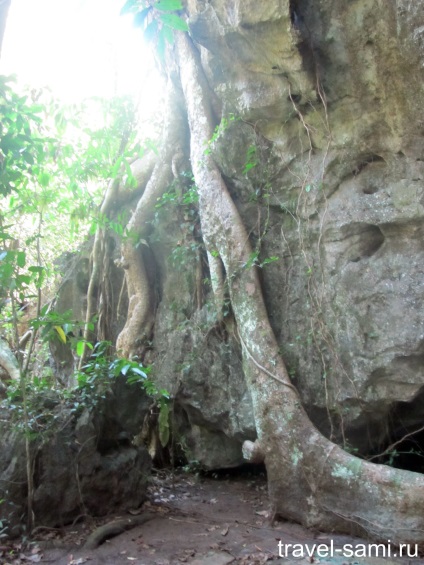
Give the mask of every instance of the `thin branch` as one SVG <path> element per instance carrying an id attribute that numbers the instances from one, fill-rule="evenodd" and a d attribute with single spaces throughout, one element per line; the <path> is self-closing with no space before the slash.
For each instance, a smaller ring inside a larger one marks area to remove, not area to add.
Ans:
<path id="1" fill-rule="evenodd" d="M 420 432 L 424 431 L 424 426 L 423 426 L 418 429 L 414 431 L 410 432 L 406 434 L 400 439 L 395 442 L 388 447 L 381 453 L 373 456 L 367 459 L 369 461 L 382 457 L 387 454 L 393 451 L 394 448 L 398 445 L 404 441 L 409 437 L 414 435 Z"/>

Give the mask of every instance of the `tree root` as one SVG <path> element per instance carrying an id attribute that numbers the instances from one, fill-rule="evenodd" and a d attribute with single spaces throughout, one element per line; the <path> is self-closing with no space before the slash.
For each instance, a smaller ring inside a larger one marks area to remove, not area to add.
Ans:
<path id="1" fill-rule="evenodd" d="M 155 307 L 153 294 L 141 251 L 137 247 L 141 239 L 147 235 L 156 205 L 158 200 L 171 184 L 173 179 L 173 169 L 175 169 L 175 156 L 182 152 L 180 140 L 184 127 L 183 118 L 179 106 L 180 96 L 170 79 L 168 84 L 166 116 L 159 160 L 154 169 L 151 176 L 127 226 L 128 233 L 137 240 L 123 242 L 121 249 L 122 256 L 120 263 L 124 269 L 129 299 L 129 305 L 126 323 L 118 337 L 116 347 L 122 357 L 131 357 L 138 352 L 142 341 L 149 338 L 153 324 Z"/>
<path id="2" fill-rule="evenodd" d="M 260 445 L 258 441 L 253 442 L 249 440 L 245 440 L 242 446 L 243 457 L 245 460 L 255 464 L 264 463 L 265 459 L 265 454 L 264 454 Z"/>
<path id="3" fill-rule="evenodd" d="M 84 550 L 94 550 L 107 540 L 135 527 L 143 524 L 151 520 L 157 516 L 152 513 L 147 513 L 142 515 L 129 518 L 126 518 L 110 522 L 96 529 L 87 539 L 83 547 Z"/>

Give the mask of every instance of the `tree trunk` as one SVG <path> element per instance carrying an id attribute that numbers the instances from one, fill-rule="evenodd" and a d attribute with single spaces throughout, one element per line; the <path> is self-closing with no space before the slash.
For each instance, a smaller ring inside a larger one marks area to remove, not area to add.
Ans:
<path id="1" fill-rule="evenodd" d="M 330 36 L 339 34 L 336 24 L 356 9 L 344 1 L 338 7 L 314 10 L 307 2 L 270 1 L 261 4 L 232 2 L 226 11 L 198 2 L 189 2 L 192 39 L 179 31 L 174 48 L 180 77 L 174 75 L 169 85 L 168 107 L 162 153 L 130 222 L 130 230 L 140 238 L 145 237 L 157 200 L 173 180 L 172 163 L 176 153 L 185 151 L 183 116 L 180 110 L 180 79 L 189 128 L 191 166 L 199 194 L 199 209 L 203 241 L 206 248 L 219 317 L 227 287 L 243 359 L 244 371 L 253 404 L 258 441 L 245 444 L 245 455 L 256 461 L 264 459 L 267 470 L 270 497 L 278 514 L 311 527 L 335 531 L 361 533 L 382 541 L 423 543 L 424 539 L 424 475 L 373 464 L 350 454 L 322 435 L 312 423 L 302 404 L 301 395 L 291 382 L 269 319 L 258 271 L 252 259 L 255 254 L 244 221 L 225 181 L 217 159 L 205 149 L 216 134 L 217 92 L 222 94 L 224 105 L 220 118 L 239 112 L 256 133 L 257 128 L 274 144 L 281 159 L 281 168 L 298 175 L 297 208 L 291 214 L 300 222 L 303 203 L 312 187 L 327 175 L 331 186 L 331 168 L 327 165 L 334 145 L 342 156 L 349 148 L 343 148 L 343 129 L 333 132 L 330 126 L 333 115 L 328 105 L 322 76 L 325 57 L 319 59 L 318 42 L 325 39 L 328 56 L 339 57 L 338 63 L 341 75 L 349 65 L 349 50 L 355 48 L 355 30 L 351 18 L 346 33 L 346 52 L 332 51 Z M 133 354 L 151 334 L 155 317 L 155 303 L 140 251 L 130 240 L 122 245 L 122 265 L 125 270 L 130 305 L 126 325 L 118 339 L 118 347 L 125 356 Z M 384 105 L 378 107 L 379 120 L 386 119 L 403 134 L 407 116 L 411 117 L 412 105 L 392 119 Z M 260 90 L 253 92 L 255 78 L 264 82 L 272 79 L 274 99 L 268 104 Z M 348 96 L 352 75 L 347 75 L 333 85 L 327 82 L 326 89 L 339 89 L 339 97 Z M 404 88 L 400 79 L 393 86 L 395 93 L 386 91 L 386 104 L 397 107 Z M 324 210 L 319 221 L 318 254 L 322 241 L 322 229 L 331 192 L 321 198 Z M 394 31 L 393 21 L 382 14 L 382 37 Z M 302 230 L 300 247 L 308 263 L 310 250 Z M 360 85 L 362 96 L 370 96 L 371 82 Z M 399 64 L 399 51 L 391 47 L 392 65 Z M 314 15 L 318 20 L 319 33 L 312 29 Z M 385 142 L 382 136 L 373 140 L 374 147 Z M 357 154 L 370 153 L 369 148 L 358 148 Z M 290 169 L 297 158 L 297 174 Z M 312 284 L 307 286 L 311 296 L 315 291 Z M 330 340 L 330 333 L 324 333 L 323 341 Z M 389 12 L 393 15 L 394 3 L 390 2 Z M 312 216 L 302 218 L 307 226 Z M 287 128 L 287 139 L 279 132 Z M 332 191 L 342 182 L 335 180 Z M 391 140 L 396 148 L 400 138 Z M 313 180 L 314 169 L 320 171 Z M 372 134 L 364 130 L 363 136 Z"/>
<path id="2" fill-rule="evenodd" d="M 142 250 L 143 244 L 143 239 L 149 231 L 149 223 L 152 219 L 157 201 L 171 184 L 173 180 L 173 161 L 178 158 L 182 151 L 180 138 L 184 138 L 184 124 L 182 119 L 179 92 L 169 80 L 166 103 L 164 132 L 159 159 L 131 218 L 126 228 L 131 237 L 122 244 L 120 265 L 124 268 L 129 302 L 127 321 L 117 340 L 117 349 L 124 356 L 132 356 L 140 352 L 143 342 L 150 339 L 154 320 L 155 305 L 154 296 L 144 263 Z"/>
<path id="3" fill-rule="evenodd" d="M 20 375 L 19 365 L 17 359 L 11 351 L 6 341 L 0 338 L 0 365 L 13 380 L 19 381 Z"/>

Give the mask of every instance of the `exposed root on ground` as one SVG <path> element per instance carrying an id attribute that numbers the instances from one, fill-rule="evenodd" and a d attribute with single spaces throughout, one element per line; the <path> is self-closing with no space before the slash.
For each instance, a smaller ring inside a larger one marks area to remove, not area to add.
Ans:
<path id="1" fill-rule="evenodd" d="M 99 527 L 89 536 L 84 545 L 84 549 L 89 550 L 95 549 L 108 539 L 109 539 L 137 526 L 139 526 L 151 520 L 157 516 L 152 513 L 147 513 L 142 515 L 113 521 Z"/>

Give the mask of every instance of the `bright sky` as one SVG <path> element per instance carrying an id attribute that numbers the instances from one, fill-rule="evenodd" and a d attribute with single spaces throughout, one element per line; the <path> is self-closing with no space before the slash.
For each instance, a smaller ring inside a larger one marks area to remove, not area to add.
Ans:
<path id="1" fill-rule="evenodd" d="M 163 88 L 153 68 L 152 56 L 143 42 L 141 30 L 133 27 L 131 16 L 118 16 L 124 0 L 12 0 L 7 23 L 0 65 L 0 74 L 17 74 L 21 82 L 35 87 L 49 85 L 57 96 L 67 102 L 75 102 L 87 96 L 111 96 L 116 93 L 142 95 L 142 115 L 154 109 Z"/>

